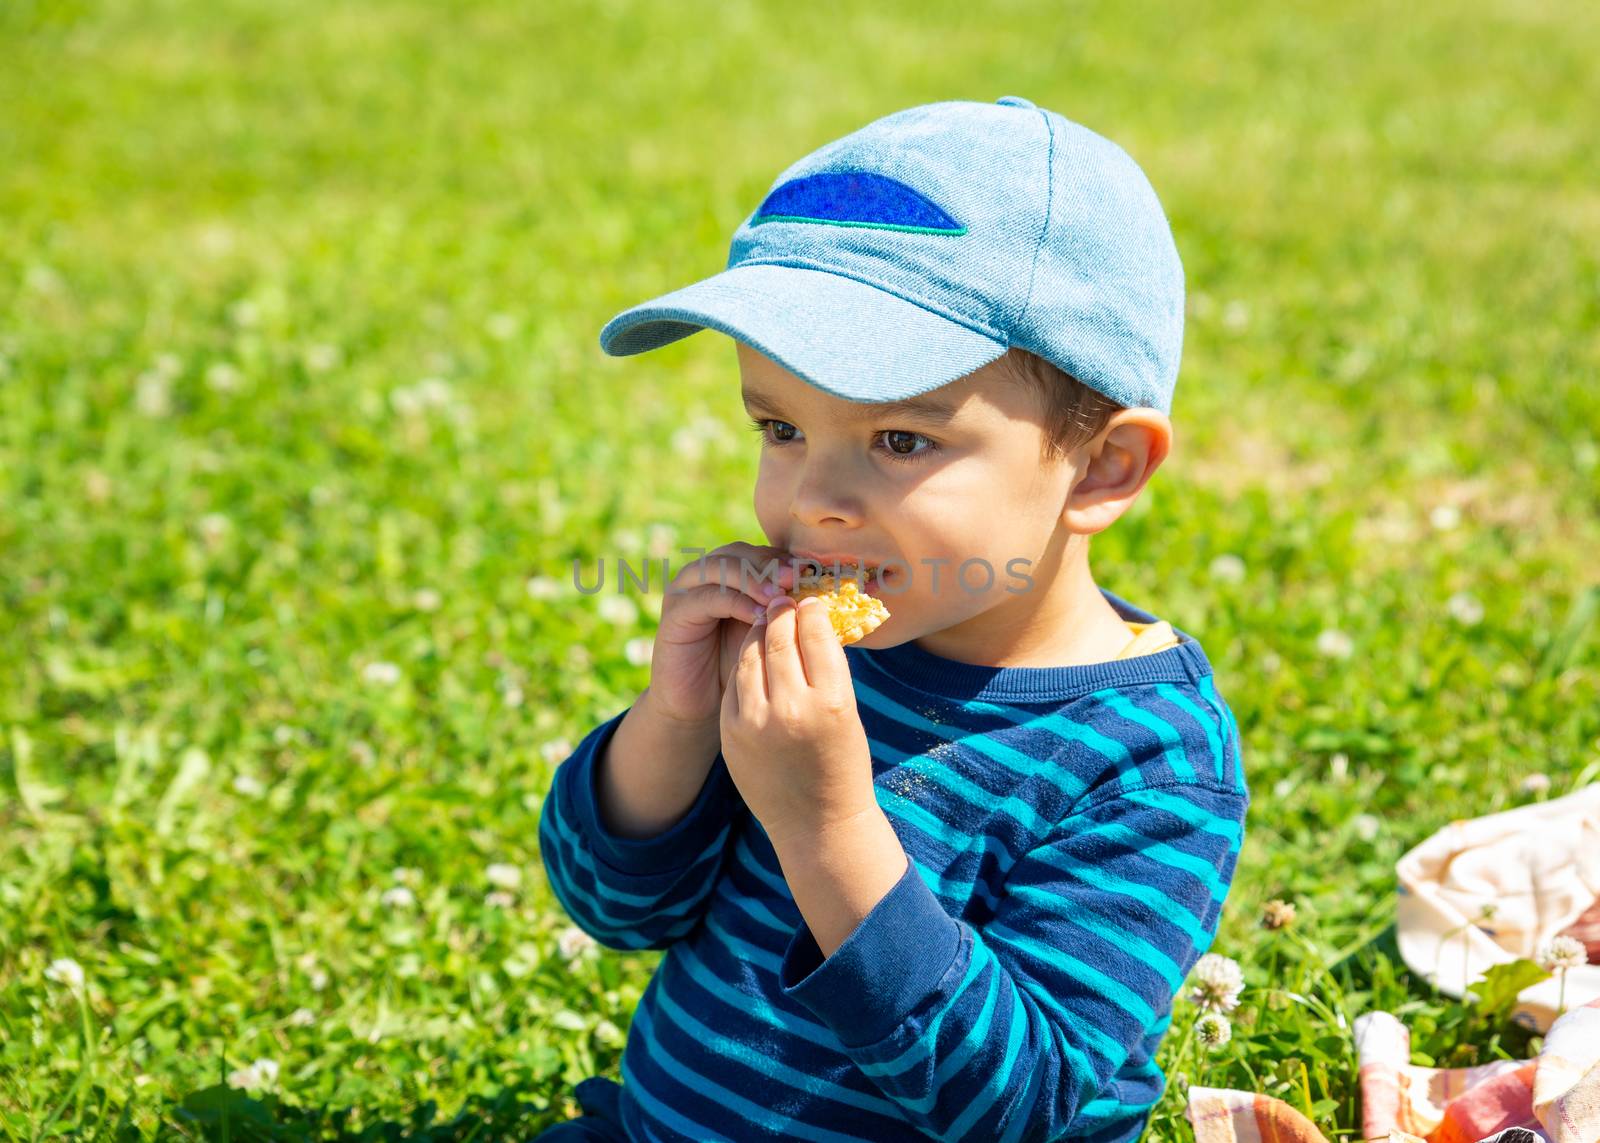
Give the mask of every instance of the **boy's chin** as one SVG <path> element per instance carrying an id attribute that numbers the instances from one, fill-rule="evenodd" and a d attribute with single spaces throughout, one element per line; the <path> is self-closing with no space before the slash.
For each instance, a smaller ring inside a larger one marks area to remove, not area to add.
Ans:
<path id="1" fill-rule="evenodd" d="M 894 625 L 891 618 L 863 637 L 844 646 L 872 650 L 881 650 L 893 647 L 909 640 L 888 629 Z"/>

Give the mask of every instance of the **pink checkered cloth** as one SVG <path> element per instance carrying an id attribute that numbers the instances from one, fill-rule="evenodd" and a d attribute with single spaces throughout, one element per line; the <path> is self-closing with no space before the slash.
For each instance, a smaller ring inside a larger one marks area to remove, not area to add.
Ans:
<path id="1" fill-rule="evenodd" d="M 1535 959 L 1540 948 L 1563 931 L 1595 950 L 1594 906 L 1600 899 L 1600 783 L 1591 783 L 1565 796 L 1475 818 L 1452 821 L 1403 855 L 1397 863 L 1397 942 L 1402 959 L 1415 977 L 1431 981 L 1444 994 L 1458 998 L 1491 967 L 1523 958 Z M 1521 990 L 1511 1018 L 1537 1032 L 1548 1029 L 1561 1002 L 1574 1009 L 1600 996 L 1600 962 L 1569 969 L 1564 983 L 1550 977 Z"/>
<path id="2" fill-rule="evenodd" d="M 1537 1057 L 1524 1061 L 1501 1061 L 1469 1068 L 1441 1069 L 1410 1065 L 1410 1032 L 1391 1014 L 1377 1011 L 1358 1017 L 1354 1028 L 1359 1054 L 1365 1140 L 1420 1139 L 1428 1143 L 1600 1143 L 1600 1002 L 1599 998 L 1562 1016 L 1552 1026 Z M 1191 1086 L 1186 1112 L 1198 1143 L 1329 1143 L 1325 1136 L 1299 1112 L 1279 1099 L 1249 1092 Z"/>

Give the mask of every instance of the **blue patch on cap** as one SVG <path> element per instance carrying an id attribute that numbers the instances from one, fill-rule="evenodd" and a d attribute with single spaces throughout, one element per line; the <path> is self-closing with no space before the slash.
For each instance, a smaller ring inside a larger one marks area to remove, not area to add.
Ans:
<path id="1" fill-rule="evenodd" d="M 909 185 L 871 171 L 821 172 L 790 181 L 772 191 L 752 218 L 752 225 L 776 221 L 805 222 L 936 234 L 965 235 L 968 229 Z"/>

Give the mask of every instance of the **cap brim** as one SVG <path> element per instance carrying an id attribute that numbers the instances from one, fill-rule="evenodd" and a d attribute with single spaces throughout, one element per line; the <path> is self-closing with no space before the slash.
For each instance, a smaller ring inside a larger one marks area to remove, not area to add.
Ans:
<path id="1" fill-rule="evenodd" d="M 619 313 L 600 332 L 600 345 L 609 356 L 626 356 L 649 351 L 709 327 L 744 342 L 819 389 L 847 400 L 866 402 L 905 399 L 958 379 L 1005 354 L 1008 344 L 875 286 L 830 272 L 791 266 L 757 264 L 734 266 L 718 274 Z"/>

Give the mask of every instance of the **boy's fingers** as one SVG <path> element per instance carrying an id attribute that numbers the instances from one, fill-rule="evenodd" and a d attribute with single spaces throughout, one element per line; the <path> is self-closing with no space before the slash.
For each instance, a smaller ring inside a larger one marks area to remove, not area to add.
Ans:
<path id="1" fill-rule="evenodd" d="M 748 623 L 755 623 L 765 618 L 765 605 L 734 589 L 714 584 L 688 590 L 683 600 L 669 612 L 664 608 L 663 614 L 667 617 L 668 641 L 694 641 L 706 637 L 725 617 Z"/>
<path id="2" fill-rule="evenodd" d="M 720 715 L 720 724 L 722 731 L 726 733 L 729 722 L 738 718 L 740 714 L 739 690 L 736 671 L 730 670 L 724 682 Z"/>
<path id="3" fill-rule="evenodd" d="M 767 697 L 763 647 L 763 633 L 767 625 L 759 624 L 751 627 L 740 649 L 739 658 L 734 670 L 733 687 L 738 688 L 738 705 L 741 712 L 747 714 L 752 713 L 765 703 Z"/>
<path id="4" fill-rule="evenodd" d="M 742 542 L 735 542 L 720 547 L 683 567 L 668 585 L 675 593 L 714 584 L 724 586 L 765 603 L 760 591 L 764 584 L 774 583 L 783 588 L 791 587 L 795 577 L 794 569 L 775 548 L 757 546 Z"/>
<path id="5" fill-rule="evenodd" d="M 798 651 L 795 604 L 786 597 L 769 606 L 767 628 L 764 642 L 766 675 L 770 693 L 794 692 L 807 687 L 807 680 Z"/>
<path id="6" fill-rule="evenodd" d="M 816 597 L 808 597 L 801 601 L 797 616 L 798 642 L 805 675 L 812 687 L 825 689 L 837 684 L 840 667 L 847 668 L 842 649 L 829 618 L 827 605 Z"/>

